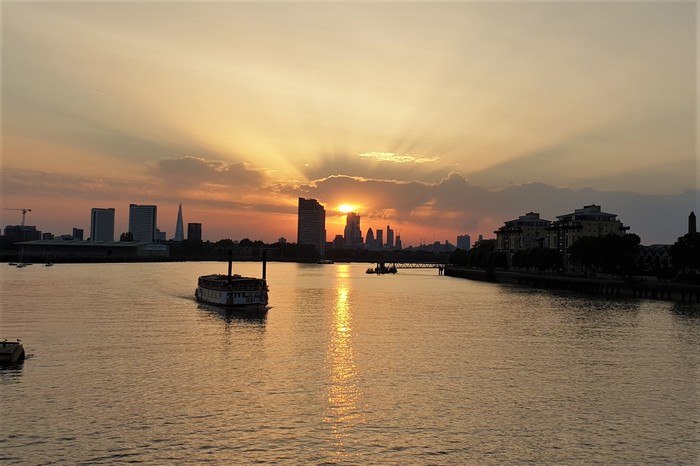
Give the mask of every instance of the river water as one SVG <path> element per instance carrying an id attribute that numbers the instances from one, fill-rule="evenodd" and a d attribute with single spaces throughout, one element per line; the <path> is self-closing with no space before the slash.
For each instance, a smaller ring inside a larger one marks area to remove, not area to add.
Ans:
<path id="1" fill-rule="evenodd" d="M 698 464 L 700 460 L 700 312 L 674 303 L 642 300 L 612 300 L 443 277 L 434 269 L 401 270 L 395 275 L 365 275 L 366 264 L 267 264 L 271 309 L 262 316 L 232 315 L 193 301 L 197 275 L 227 271 L 224 262 L 184 263 L 35 265 L 21 269 L 2 264 L 0 338 L 22 338 L 29 356 L 22 366 L 0 370 L 1 409 L 0 460 L 3 464 L 203 464 L 553 464 Z M 260 276 L 260 263 L 234 263 L 234 272 Z"/>

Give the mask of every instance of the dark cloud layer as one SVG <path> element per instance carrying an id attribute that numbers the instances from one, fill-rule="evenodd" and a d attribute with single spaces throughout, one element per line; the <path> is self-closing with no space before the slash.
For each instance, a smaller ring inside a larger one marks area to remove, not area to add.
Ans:
<path id="1" fill-rule="evenodd" d="M 670 243 L 686 232 L 688 212 L 698 209 L 699 190 L 690 190 L 674 195 L 644 195 L 628 192 L 607 192 L 590 189 L 575 190 L 536 183 L 515 186 L 500 190 L 489 190 L 475 185 L 455 172 L 437 182 L 402 181 L 345 176 L 331 176 L 303 185 L 273 184 L 269 173 L 242 163 L 227 164 L 191 157 L 162 160 L 151 172 L 153 183 L 115 179 L 99 179 L 35 172 L 5 170 L 2 174 L 3 196 L 37 195 L 70 198 L 90 198 L 102 202 L 140 202 L 144 199 L 170 203 L 186 202 L 231 212 L 237 210 L 273 214 L 293 215 L 297 196 L 316 198 L 331 211 L 342 202 L 354 202 L 362 206 L 363 230 L 377 221 L 385 220 L 393 225 L 412 224 L 439 232 L 446 231 L 493 236 L 492 229 L 506 221 L 532 211 L 540 213 L 542 218 L 550 220 L 588 204 L 599 204 L 604 211 L 617 214 L 620 220 L 641 237 L 644 244 Z M 157 189 L 163 184 L 178 186 L 184 189 L 170 191 Z M 187 193 L 196 191 L 198 195 L 187 198 Z M 490 231 L 478 231 L 489 224 Z M 209 199 L 201 193 L 214 193 Z"/>

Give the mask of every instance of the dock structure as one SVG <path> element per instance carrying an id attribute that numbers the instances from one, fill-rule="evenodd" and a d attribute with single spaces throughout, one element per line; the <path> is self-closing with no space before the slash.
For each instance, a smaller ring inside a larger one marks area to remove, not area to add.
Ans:
<path id="1" fill-rule="evenodd" d="M 445 269 L 445 275 L 455 277 L 491 282 L 513 284 L 545 289 L 561 289 L 598 295 L 614 297 L 632 297 L 676 301 L 688 304 L 700 304 L 700 286 L 680 283 L 652 281 L 626 280 L 616 280 L 530 273 L 475 269 L 454 266 L 450 266 Z"/>

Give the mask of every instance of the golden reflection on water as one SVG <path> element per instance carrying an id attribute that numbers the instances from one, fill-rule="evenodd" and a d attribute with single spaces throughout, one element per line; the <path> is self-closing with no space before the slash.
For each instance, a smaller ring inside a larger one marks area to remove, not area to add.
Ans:
<path id="1" fill-rule="evenodd" d="M 350 456 L 347 449 L 353 427 L 361 421 L 362 415 L 357 406 L 360 393 L 357 383 L 357 367 L 354 360 L 352 314 L 349 298 L 351 291 L 348 281 L 350 271 L 348 265 L 337 265 L 336 280 L 336 298 L 334 303 L 332 329 L 326 355 L 329 371 L 327 405 L 324 422 L 330 425 L 332 432 L 332 436 L 329 440 L 329 447 L 333 456 L 337 458 Z"/>

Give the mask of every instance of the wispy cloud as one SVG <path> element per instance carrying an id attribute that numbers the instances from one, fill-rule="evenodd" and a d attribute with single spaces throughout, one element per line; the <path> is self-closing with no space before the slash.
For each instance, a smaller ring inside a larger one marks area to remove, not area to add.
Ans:
<path id="1" fill-rule="evenodd" d="M 358 156 L 383 162 L 400 163 L 416 163 L 418 164 L 434 162 L 439 160 L 439 157 L 426 157 L 418 155 L 406 154 L 398 154 L 391 152 L 369 152 L 367 153 L 358 154 Z"/>

